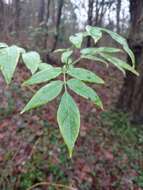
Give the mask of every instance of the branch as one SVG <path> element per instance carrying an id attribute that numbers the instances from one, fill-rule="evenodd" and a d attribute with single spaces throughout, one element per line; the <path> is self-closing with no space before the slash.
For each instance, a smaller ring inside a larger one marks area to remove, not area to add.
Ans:
<path id="1" fill-rule="evenodd" d="M 31 190 L 36 187 L 40 186 L 44 186 L 48 185 L 61 188 L 66 188 L 68 190 L 76 190 L 76 189 L 62 184 L 59 184 L 47 182 L 42 182 L 38 183 L 34 185 L 27 189 L 27 190 Z"/>

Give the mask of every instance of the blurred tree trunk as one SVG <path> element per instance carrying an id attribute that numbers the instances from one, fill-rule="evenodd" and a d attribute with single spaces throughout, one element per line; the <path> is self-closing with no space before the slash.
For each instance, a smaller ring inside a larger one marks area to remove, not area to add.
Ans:
<path id="1" fill-rule="evenodd" d="M 117 12 L 116 17 L 117 29 L 117 33 L 120 33 L 120 19 L 121 5 L 121 0 L 117 0 L 117 8 L 116 6 Z"/>
<path id="2" fill-rule="evenodd" d="M 101 1 L 97 0 L 95 2 L 95 12 L 94 25 L 97 26 L 102 26 L 103 19 L 105 14 L 107 10 L 110 10 L 110 8 L 113 3 L 113 1 L 111 0 L 106 1 L 104 0 L 99 0 Z"/>
<path id="3" fill-rule="evenodd" d="M 130 0 L 130 4 L 131 22 L 131 26 L 129 38 L 129 44 L 135 55 L 136 61 L 136 65 L 140 74 L 139 78 L 130 73 L 127 73 L 121 93 L 118 104 L 117 106 L 123 110 L 126 111 L 130 112 L 132 116 L 132 120 L 137 123 L 143 123 L 143 87 L 142 89 L 143 83 L 143 0 Z M 128 57 L 128 61 L 130 64 L 130 61 Z"/>
<path id="4" fill-rule="evenodd" d="M 14 25 L 14 29 L 16 32 L 17 38 L 19 36 L 20 24 L 20 17 L 21 11 L 20 0 L 15 0 L 14 3 L 14 10 L 15 20 Z"/>
<path id="5" fill-rule="evenodd" d="M 44 47 L 42 48 L 47 49 L 47 45 L 48 33 L 48 23 L 50 15 L 50 8 L 51 0 L 47 0 L 47 9 L 45 23 L 46 21 L 45 26 L 46 32 L 44 38 Z"/>
<path id="6" fill-rule="evenodd" d="M 57 16 L 56 20 L 57 18 L 56 23 L 56 34 L 55 34 L 53 46 L 52 50 L 53 52 L 56 48 L 59 36 L 60 28 L 61 21 L 62 11 L 64 4 L 64 0 L 58 0 L 58 11 Z"/>
<path id="7" fill-rule="evenodd" d="M 0 29 L 2 32 L 4 25 L 4 4 L 3 0 L 0 0 Z"/>
<path id="8" fill-rule="evenodd" d="M 43 22 L 44 21 L 45 11 L 45 0 L 41 0 L 41 4 L 40 5 L 38 19 L 39 17 L 39 23 Z"/>
<path id="9" fill-rule="evenodd" d="M 51 16 L 53 25 L 56 25 L 56 11 L 57 13 L 56 9 L 56 7 L 55 3 L 56 5 L 55 0 L 52 0 L 51 3 Z"/>
<path id="10" fill-rule="evenodd" d="M 48 21 L 50 16 L 50 8 L 51 0 L 46 0 L 48 1 L 47 4 L 47 14 L 46 18 L 48 19 L 46 19 L 48 23 Z"/>
<path id="11" fill-rule="evenodd" d="M 98 17 L 96 25 L 101 26 L 102 24 L 103 17 L 106 11 L 105 0 L 102 0 L 100 4 L 101 9 L 100 14 L 98 10 L 98 12 L 97 15 L 98 13 L 97 19 Z"/>
<path id="12" fill-rule="evenodd" d="M 93 10 L 94 4 L 94 0 L 88 0 L 88 25 L 92 26 L 93 24 Z M 90 35 L 87 39 L 87 47 L 90 47 L 91 45 L 91 39 Z"/>

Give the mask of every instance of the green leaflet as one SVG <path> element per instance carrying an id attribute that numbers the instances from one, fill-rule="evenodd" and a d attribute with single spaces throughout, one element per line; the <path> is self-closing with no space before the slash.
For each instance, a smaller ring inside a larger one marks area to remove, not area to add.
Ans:
<path id="1" fill-rule="evenodd" d="M 100 53 L 101 56 L 109 62 L 113 64 L 114 65 L 119 69 L 125 74 L 125 71 L 123 70 L 127 70 L 133 73 L 138 76 L 140 74 L 134 69 L 135 68 L 131 66 L 125 62 L 119 59 L 108 54 L 106 54 Z"/>
<path id="2" fill-rule="evenodd" d="M 71 65 L 73 62 L 72 58 L 69 58 L 68 61 L 68 65 Z"/>
<path id="3" fill-rule="evenodd" d="M 135 66 L 135 57 L 132 51 L 129 47 L 126 39 L 121 36 L 118 34 L 107 29 L 98 27 L 87 26 L 87 28 L 90 28 L 92 30 L 96 29 L 96 30 L 105 32 L 109 34 L 114 40 L 123 46 L 123 48 L 125 51 L 130 57 L 132 61 L 133 66 Z"/>
<path id="4" fill-rule="evenodd" d="M 108 67 L 108 63 L 103 59 L 95 56 L 89 55 L 82 55 L 81 58 L 83 59 L 94 60 L 95 61 L 104 63 L 106 66 L 107 67 Z"/>
<path id="5" fill-rule="evenodd" d="M 24 63 L 26 66 L 31 72 L 33 74 L 36 72 L 39 66 L 39 65 L 41 62 L 40 55 L 36 52 L 32 51 L 27 53 L 22 54 L 22 58 L 24 62 Z"/>
<path id="6" fill-rule="evenodd" d="M 0 48 L 0 54 L 6 54 L 7 52 L 7 48 Z"/>
<path id="7" fill-rule="evenodd" d="M 103 31 L 107 32 L 112 38 L 123 46 L 123 48 L 130 57 L 132 61 L 133 66 L 135 66 L 135 57 L 132 51 L 129 47 L 127 42 L 126 39 L 125 40 L 122 36 L 118 35 L 118 34 L 106 29 L 103 29 Z"/>
<path id="8" fill-rule="evenodd" d="M 62 72 L 62 69 L 59 67 L 52 67 L 54 68 L 45 69 L 36 73 L 29 79 L 22 84 L 25 85 L 29 85 L 38 84 L 44 82 L 50 81 L 50 80 L 55 78 L 59 76 Z"/>
<path id="9" fill-rule="evenodd" d="M 95 27 L 88 26 L 87 25 L 86 30 L 88 34 L 89 35 L 93 38 L 95 43 L 97 43 L 102 37 L 102 33 L 99 29 Z"/>
<path id="10" fill-rule="evenodd" d="M 61 59 L 62 63 L 68 63 L 68 61 L 70 58 L 73 52 L 72 50 L 69 50 L 65 51 L 63 54 L 62 52 Z"/>
<path id="11" fill-rule="evenodd" d="M 72 90 L 77 94 L 85 98 L 90 100 L 95 104 L 102 109 L 103 109 L 103 105 L 101 100 L 94 90 L 93 89 L 89 87 L 85 84 L 79 80 L 77 79 L 70 79 L 67 83 L 67 84 L 71 90 Z"/>
<path id="12" fill-rule="evenodd" d="M 46 104 L 51 101 L 59 95 L 61 91 L 63 86 L 63 82 L 58 80 L 59 81 L 53 81 L 50 83 L 41 88 L 36 93 L 24 108 L 21 113 L 23 113 L 29 110 L 40 106 Z"/>
<path id="13" fill-rule="evenodd" d="M 26 50 L 24 48 L 18 47 L 19 50 L 21 54 L 27 53 L 26 52 Z"/>
<path id="14" fill-rule="evenodd" d="M 42 70 L 49 69 L 53 68 L 53 66 L 49 64 L 45 63 L 40 63 L 38 68 L 40 69 L 38 70 Z"/>
<path id="15" fill-rule="evenodd" d="M 68 148 L 69 152 L 69 156 L 72 157 L 73 148 L 78 136 L 80 127 L 80 115 L 79 110 L 75 102 L 72 97 L 67 93 L 69 92 L 65 92 L 63 96 L 62 97 L 58 110 L 57 114 L 57 118 L 60 130 L 61 133 Z"/>
<path id="16" fill-rule="evenodd" d="M 103 84 L 104 84 L 103 78 L 102 80 L 99 76 L 98 76 L 92 72 L 88 70 L 81 68 L 70 68 L 67 72 L 69 75 L 80 80 L 92 83 Z"/>
<path id="17" fill-rule="evenodd" d="M 69 39 L 76 48 L 80 49 L 83 41 L 83 34 L 81 33 L 77 33 L 77 34 L 70 36 L 70 38 Z"/>
<path id="18" fill-rule="evenodd" d="M 15 70 L 20 56 L 20 52 L 18 47 L 16 46 L 9 46 L 11 47 L 4 48 L 2 52 L 0 54 L 0 67 L 3 75 L 7 84 L 9 84 L 11 81 Z"/>
<path id="19" fill-rule="evenodd" d="M 105 47 L 102 47 L 98 48 L 85 48 L 80 51 L 82 55 L 95 55 L 100 52 L 107 53 L 114 53 L 121 52 L 121 50 L 117 48 Z"/>
<path id="20" fill-rule="evenodd" d="M 0 48 L 7 48 L 9 46 L 5 43 L 0 43 Z"/>

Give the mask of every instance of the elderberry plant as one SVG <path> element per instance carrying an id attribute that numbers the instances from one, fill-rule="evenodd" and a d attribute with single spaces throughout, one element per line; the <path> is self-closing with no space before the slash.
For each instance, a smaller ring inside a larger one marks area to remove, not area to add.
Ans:
<path id="1" fill-rule="evenodd" d="M 10 46 L 4 43 L 0 43 L 0 69 L 2 73 L 7 84 L 10 84 L 15 71 L 17 65 L 20 59 L 31 72 L 32 76 L 28 80 L 24 81 L 23 85 L 26 86 L 49 82 L 38 90 L 21 112 L 21 114 L 32 109 L 40 106 L 46 104 L 54 99 L 63 92 L 62 96 L 57 113 L 57 119 L 59 127 L 65 143 L 68 149 L 70 158 L 72 155 L 73 149 L 79 133 L 80 125 L 80 113 L 78 108 L 74 100 L 69 93 L 69 89 L 76 93 L 76 94 L 89 100 L 94 103 L 98 107 L 103 109 L 102 102 L 96 91 L 89 87 L 85 82 L 89 83 L 104 84 L 104 80 L 94 73 L 86 69 L 82 68 L 76 67 L 76 64 L 82 59 L 92 60 L 100 62 L 106 64 L 111 63 L 124 73 L 127 70 L 133 73 L 138 76 L 138 74 L 135 68 L 135 58 L 133 53 L 129 47 L 127 41 L 122 37 L 116 33 L 106 29 L 97 27 L 87 26 L 85 32 L 81 32 L 69 37 L 71 43 L 71 47 L 67 49 L 59 49 L 54 52 L 56 53 L 61 52 L 61 67 L 54 67 L 50 64 L 44 63 L 42 61 L 39 54 L 35 51 L 27 52 L 24 49 L 14 45 Z M 122 46 L 122 49 L 115 48 L 111 47 L 101 47 L 83 48 L 83 41 L 85 38 L 90 36 L 94 41 L 95 45 L 101 38 L 103 33 L 106 33 L 112 37 L 116 42 Z M 116 53 L 125 51 L 131 59 L 132 65 L 128 64 L 122 60 L 116 57 Z M 80 55 L 76 60 L 74 54 L 75 50 L 79 50 Z M 63 80 L 55 79 L 61 75 L 63 76 Z"/>

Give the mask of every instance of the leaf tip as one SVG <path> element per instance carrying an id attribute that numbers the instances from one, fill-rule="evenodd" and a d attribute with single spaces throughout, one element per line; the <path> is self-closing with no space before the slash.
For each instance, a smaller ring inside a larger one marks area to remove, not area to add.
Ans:
<path id="1" fill-rule="evenodd" d="M 20 112 L 20 116 L 21 115 L 25 112 L 24 109 Z"/>
<path id="2" fill-rule="evenodd" d="M 24 87 L 28 85 L 27 82 L 27 80 L 23 82 L 21 86 Z"/>
<path id="3" fill-rule="evenodd" d="M 10 85 L 11 81 L 11 79 L 9 79 L 9 78 L 5 76 L 4 78 L 7 85 Z"/>
<path id="4" fill-rule="evenodd" d="M 105 82 L 102 78 L 100 84 L 105 84 Z"/>
<path id="5" fill-rule="evenodd" d="M 6 85 L 9 86 L 11 82 L 6 81 Z"/>
<path id="6" fill-rule="evenodd" d="M 73 151 L 74 150 L 68 147 L 69 154 L 69 158 L 72 159 Z"/>
<path id="7" fill-rule="evenodd" d="M 23 87 L 27 86 L 26 85 L 24 81 L 21 85 Z"/>
<path id="8" fill-rule="evenodd" d="M 103 112 L 105 110 L 103 105 L 100 106 L 102 107 L 100 107 Z"/>
<path id="9" fill-rule="evenodd" d="M 135 74 L 137 76 L 141 75 L 136 71 Z"/>
<path id="10" fill-rule="evenodd" d="M 28 110 L 26 106 L 25 106 L 20 113 L 21 115 L 25 113 L 27 111 L 29 111 L 29 108 Z"/>

